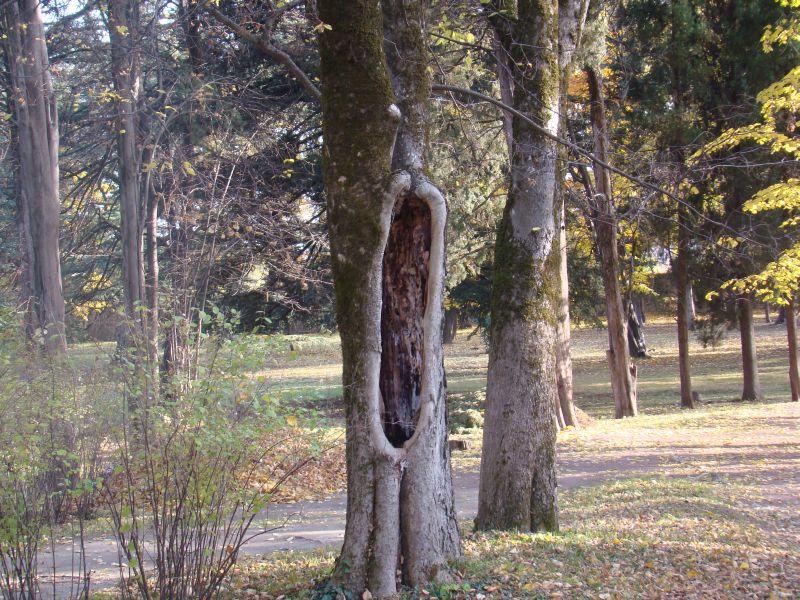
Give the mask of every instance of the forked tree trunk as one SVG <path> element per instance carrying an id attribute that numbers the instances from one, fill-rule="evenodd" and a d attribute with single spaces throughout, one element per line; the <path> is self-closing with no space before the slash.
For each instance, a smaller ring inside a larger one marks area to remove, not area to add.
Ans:
<path id="1" fill-rule="evenodd" d="M 425 106 L 429 92 L 428 63 L 423 35 L 423 2 L 385 0 L 382 7 L 373 0 L 319 0 L 320 19 L 331 27 L 320 35 L 325 177 L 338 327 L 342 343 L 344 400 L 346 404 L 348 489 L 345 541 L 331 581 L 360 597 L 367 588 L 375 598 L 396 594 L 396 571 L 401 570 L 403 583 L 414 586 L 450 579 L 446 561 L 460 554 L 447 436 L 442 345 L 445 203 L 440 191 L 424 176 Z"/>
<path id="2" fill-rule="evenodd" d="M 491 306 L 491 331 L 478 510 L 475 527 L 482 529 L 558 530 L 555 460 L 556 419 L 555 414 L 558 327 L 560 258 L 555 201 L 556 143 L 515 116 L 512 122 L 513 146 L 509 194 L 496 238 Z M 544 125 L 550 133 L 557 134 L 559 120 L 558 3 L 525 1 L 503 3 L 503 10 L 495 13 L 491 20 L 514 69 L 513 107 Z"/>
<path id="3" fill-rule="evenodd" d="M 10 0 L 4 4 L 4 36 L 15 110 L 18 170 L 16 174 L 21 238 L 25 263 L 23 275 L 26 292 L 26 332 L 30 337 L 38 330 L 44 333 L 45 349 L 52 354 L 66 350 L 65 315 L 60 266 L 59 229 L 60 210 L 58 153 L 59 147 L 58 116 L 39 2 L 35 0 Z"/>
<path id="4" fill-rule="evenodd" d="M 794 300 L 791 300 L 787 306 L 787 331 L 788 345 L 791 398 L 794 402 L 800 401 L 800 373 L 798 367 L 798 356 L 796 330 L 796 320 Z"/>
<path id="5" fill-rule="evenodd" d="M 681 406 L 685 408 L 695 408 L 689 363 L 689 310 L 687 306 L 687 300 L 691 291 L 688 279 L 688 259 L 689 245 L 688 218 L 686 207 L 684 203 L 678 203 L 678 245 L 675 265 L 677 308 L 678 352 L 681 400 Z"/>
<path id="6" fill-rule="evenodd" d="M 755 340 L 752 301 L 745 296 L 738 299 L 738 318 L 740 330 L 743 371 L 743 384 L 742 401 L 758 401 L 762 399 L 762 395 L 758 370 L 757 353 Z"/>
<path id="7" fill-rule="evenodd" d="M 616 418 L 630 417 L 637 415 L 636 372 L 630 360 L 627 332 L 627 315 L 623 303 L 618 269 L 619 261 L 617 243 L 617 219 L 612 190 L 610 172 L 596 161 L 593 165 L 595 177 L 595 198 L 590 199 L 596 242 L 604 289 L 609 343 L 608 356 Z M 594 143 L 594 155 L 603 162 L 608 162 L 608 140 L 601 78 L 594 68 L 586 67 L 591 103 L 591 115 Z"/>

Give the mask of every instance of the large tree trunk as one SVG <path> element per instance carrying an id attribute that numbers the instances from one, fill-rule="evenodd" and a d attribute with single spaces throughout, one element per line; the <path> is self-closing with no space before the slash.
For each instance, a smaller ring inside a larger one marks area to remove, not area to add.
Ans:
<path id="1" fill-rule="evenodd" d="M 675 266 L 677 306 L 678 352 L 681 398 L 681 406 L 685 408 L 695 408 L 689 364 L 689 314 L 687 304 L 687 299 L 691 293 L 688 278 L 688 267 L 689 237 L 686 209 L 685 203 L 678 203 L 678 245 Z"/>
<path id="2" fill-rule="evenodd" d="M 740 332 L 743 369 L 743 384 L 742 401 L 758 401 L 762 399 L 762 395 L 758 370 L 757 354 L 755 340 L 752 301 L 746 297 L 740 297 L 738 303 L 738 317 Z"/>
<path id="3" fill-rule="evenodd" d="M 630 358 L 627 335 L 627 315 L 623 303 L 618 270 L 619 264 L 617 241 L 617 220 L 612 191 L 610 172 L 596 161 L 593 165 L 595 177 L 595 198 L 590 199 L 598 255 L 600 262 L 604 289 L 609 343 L 608 355 L 616 418 L 635 416 L 637 412 L 636 385 L 636 373 Z M 601 76 L 589 66 L 586 71 L 588 77 L 591 105 L 591 115 L 594 143 L 594 155 L 603 162 L 608 162 L 608 141 Z"/>
<path id="4" fill-rule="evenodd" d="M 367 588 L 375 598 L 396 593 L 396 571 L 401 568 L 403 582 L 413 586 L 450 579 L 446 561 L 460 554 L 447 436 L 442 341 L 445 204 L 440 191 L 424 176 L 425 106 L 429 90 L 426 48 L 423 37 L 423 2 L 384 0 L 383 9 L 371 0 L 319 0 L 320 19 L 332 27 L 320 35 L 325 173 L 337 316 L 343 355 L 343 384 L 347 429 L 348 503 L 344 544 L 332 580 L 360 597 Z"/>
<path id="5" fill-rule="evenodd" d="M 58 153 L 59 141 L 57 109 L 39 3 L 35 0 L 9 0 L 4 6 L 6 50 L 15 107 L 18 170 L 16 175 L 24 265 L 24 286 L 30 296 L 24 299 L 27 307 L 26 328 L 28 334 L 33 336 L 38 329 L 44 333 L 45 349 L 52 354 L 66 349 L 65 314 L 60 266 L 59 227 L 60 210 Z"/>
<path id="6" fill-rule="evenodd" d="M 553 141 L 516 116 L 513 120 L 513 146 L 510 188 L 495 247 L 494 272 L 491 306 L 491 331 L 478 510 L 475 527 L 482 529 L 558 530 L 555 459 L 556 420 L 555 413 L 558 328 L 560 258 L 556 208 L 554 204 L 557 150 Z M 507 2 L 504 10 L 493 17 L 493 23 L 514 69 L 513 107 L 541 123 L 553 134 L 557 134 L 559 119 L 558 11 L 556 2 L 517 1 L 516 19 L 512 17 L 515 2 Z"/>
<path id="7" fill-rule="evenodd" d="M 791 398 L 794 402 L 800 401 L 800 373 L 798 369 L 798 352 L 797 347 L 795 305 L 792 299 L 787 306 L 787 331 L 788 345 Z"/>

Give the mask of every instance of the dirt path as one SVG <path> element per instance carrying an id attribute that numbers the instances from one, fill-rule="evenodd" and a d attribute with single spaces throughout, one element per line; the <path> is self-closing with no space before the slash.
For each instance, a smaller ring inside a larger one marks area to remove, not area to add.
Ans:
<path id="1" fill-rule="evenodd" d="M 710 481 L 731 480 L 748 485 L 748 500 L 765 515 L 763 527 L 765 532 L 800 546 L 800 431 L 800 405 L 785 403 L 768 405 L 706 407 L 699 411 L 646 416 L 624 421 L 599 421 L 588 428 L 561 434 L 559 445 L 559 484 L 562 489 L 591 486 L 621 478 L 648 476 L 694 477 Z M 243 555 L 252 556 L 278 551 L 301 550 L 342 543 L 346 498 L 341 494 L 322 501 L 273 506 L 264 516 L 271 524 L 284 523 L 281 528 L 256 537 L 243 548 Z M 119 558 L 113 537 L 92 538 L 85 546 L 92 591 L 113 587 L 119 579 Z M 478 480 L 475 460 L 481 451 L 473 445 L 473 449 L 456 457 L 455 494 L 459 517 L 467 521 L 476 515 Z M 71 594 L 69 583 L 75 557 L 71 544 L 58 544 L 55 554 L 56 597 L 65 598 Z M 42 555 L 40 572 L 52 581 L 53 555 Z M 42 596 L 51 599 L 54 595 L 51 583 L 43 586 Z"/>

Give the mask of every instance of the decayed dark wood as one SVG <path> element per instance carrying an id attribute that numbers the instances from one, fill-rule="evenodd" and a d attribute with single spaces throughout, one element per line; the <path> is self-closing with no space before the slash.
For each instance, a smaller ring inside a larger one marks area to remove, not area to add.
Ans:
<path id="1" fill-rule="evenodd" d="M 413 435 L 419 414 L 423 355 L 423 325 L 420 316 L 425 314 L 431 235 L 431 216 L 428 205 L 414 196 L 401 199 L 395 206 L 383 261 L 381 329 L 382 349 L 380 376 L 380 388 L 382 399 L 382 418 L 386 436 L 395 447 L 400 447 Z"/>

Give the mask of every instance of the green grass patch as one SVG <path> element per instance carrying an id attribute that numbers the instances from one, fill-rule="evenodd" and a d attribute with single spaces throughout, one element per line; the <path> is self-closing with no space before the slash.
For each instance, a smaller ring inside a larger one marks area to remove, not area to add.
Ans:
<path id="1" fill-rule="evenodd" d="M 402 590 L 401 598 L 661 598 L 794 598 L 800 590 L 800 549 L 771 535 L 771 516 L 748 504 L 749 488 L 729 482 L 722 483 L 693 478 L 634 478 L 567 492 L 561 497 L 563 531 L 557 534 L 489 533 L 468 533 L 463 537 L 464 556 L 451 565 L 457 581 L 451 585 L 423 590 Z M 225 598 L 309 598 L 314 581 L 322 580 L 332 569 L 336 554 L 329 549 L 312 552 L 272 555 L 243 564 L 229 581 Z"/>

